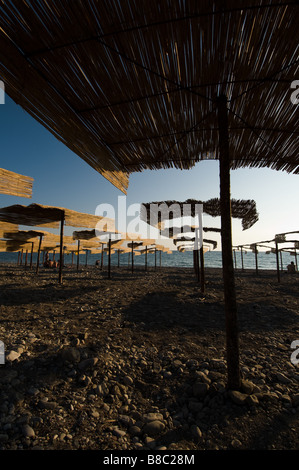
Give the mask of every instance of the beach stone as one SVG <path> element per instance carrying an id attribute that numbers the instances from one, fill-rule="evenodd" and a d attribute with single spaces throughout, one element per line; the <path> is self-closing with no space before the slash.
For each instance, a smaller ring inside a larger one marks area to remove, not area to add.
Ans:
<path id="1" fill-rule="evenodd" d="M 116 427 L 116 428 L 113 429 L 112 432 L 116 437 L 120 438 L 125 436 L 126 434 L 126 432 Z"/>
<path id="2" fill-rule="evenodd" d="M 258 405 L 259 403 L 259 401 L 256 395 L 252 394 L 250 395 L 248 395 L 246 399 L 247 404 L 254 406 L 254 405 Z"/>
<path id="3" fill-rule="evenodd" d="M 124 384 L 128 386 L 132 385 L 134 383 L 133 379 L 129 376 L 125 376 L 123 379 Z"/>
<path id="4" fill-rule="evenodd" d="M 94 390 L 95 394 L 99 396 L 103 396 L 103 397 L 109 394 L 109 388 L 108 384 L 105 383 L 107 382 L 103 382 L 100 384 L 98 384 Z"/>
<path id="5" fill-rule="evenodd" d="M 131 436 L 137 436 L 141 435 L 142 432 L 140 427 L 138 426 L 134 425 L 129 427 L 128 431 Z"/>
<path id="6" fill-rule="evenodd" d="M 200 398 L 204 398 L 207 393 L 209 389 L 209 385 L 207 383 L 197 382 L 193 385 L 193 395 L 196 397 Z"/>
<path id="7" fill-rule="evenodd" d="M 276 372 L 276 377 L 279 381 L 280 382 L 286 384 L 290 383 L 292 381 L 289 378 L 282 373 L 278 372 L 277 374 Z"/>
<path id="8" fill-rule="evenodd" d="M 98 361 L 98 358 L 96 357 L 92 357 L 94 358 L 89 358 L 80 362 L 78 366 L 78 368 L 82 371 L 84 371 L 94 366 L 95 366 Z"/>
<path id="9" fill-rule="evenodd" d="M 25 438 L 26 437 L 33 438 L 35 437 L 35 433 L 31 426 L 30 426 L 27 424 L 25 424 L 22 428 L 22 432 Z"/>
<path id="10" fill-rule="evenodd" d="M 201 439 L 202 437 L 202 433 L 200 429 L 197 425 L 194 424 L 190 426 L 190 431 L 193 437 L 197 440 Z"/>
<path id="11" fill-rule="evenodd" d="M 6 360 L 10 362 L 12 362 L 16 360 L 20 357 L 21 354 L 18 352 L 13 350 L 9 352 L 6 356 Z"/>
<path id="12" fill-rule="evenodd" d="M 158 421 L 163 421 L 163 415 L 161 413 L 155 412 L 151 412 L 143 416 L 143 418 L 145 422 Z"/>
<path id="13" fill-rule="evenodd" d="M 147 447 L 151 449 L 155 449 L 156 445 L 156 441 L 152 438 L 148 436 L 144 439 L 144 443 L 146 446 Z"/>
<path id="14" fill-rule="evenodd" d="M 255 388 L 255 385 L 250 381 L 242 379 L 241 382 L 241 391 L 246 394 L 252 394 Z"/>
<path id="15" fill-rule="evenodd" d="M 72 348 L 68 348 L 61 351 L 61 357 L 63 361 L 64 362 L 68 362 L 75 363 L 80 361 L 80 352 L 77 348 L 71 347 Z"/>
<path id="16" fill-rule="evenodd" d="M 48 399 L 46 398 L 42 398 L 44 399 L 39 400 L 38 404 L 39 408 L 44 409 L 53 410 L 57 407 L 57 403 L 55 402 L 48 401 Z"/>
<path id="17" fill-rule="evenodd" d="M 201 383 L 211 384 L 211 380 L 205 373 L 201 371 L 197 371 L 196 374 L 196 375 L 198 379 L 198 381 L 203 382 Z"/>
<path id="18" fill-rule="evenodd" d="M 151 421 L 145 424 L 143 428 L 143 433 L 148 435 L 151 437 L 161 432 L 165 429 L 165 425 L 163 422 L 156 420 L 152 421 Z"/>
<path id="19" fill-rule="evenodd" d="M 239 405 L 243 405 L 247 403 L 246 402 L 248 395 L 245 394 L 238 391 L 232 390 L 230 390 L 229 393 L 229 395 L 233 402 Z"/>

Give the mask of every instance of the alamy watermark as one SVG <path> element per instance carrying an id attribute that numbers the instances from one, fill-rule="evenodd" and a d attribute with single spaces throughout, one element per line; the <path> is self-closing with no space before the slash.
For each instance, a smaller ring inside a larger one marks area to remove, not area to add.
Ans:
<path id="1" fill-rule="evenodd" d="M 123 237 L 119 234 L 129 235 L 133 239 L 152 238 L 159 239 L 172 238 L 173 228 L 174 227 L 183 229 L 175 231 L 183 236 L 192 232 L 190 239 L 190 247 L 193 243 L 193 249 L 199 249 L 202 245 L 202 223 L 203 205 L 198 203 L 192 204 L 187 203 L 185 204 L 174 203 L 170 204 L 164 203 L 158 203 L 144 204 L 136 203 L 130 204 L 127 208 L 126 196 L 119 196 L 118 201 L 117 212 L 113 205 L 108 203 L 102 203 L 96 207 L 95 215 L 103 218 L 95 227 L 97 237 L 100 238 L 108 232 L 107 227 L 107 218 L 115 222 L 119 233 L 115 234 L 111 233 L 111 239 L 117 240 Z M 167 226 L 167 221 L 173 221 L 174 226 Z"/>
<path id="2" fill-rule="evenodd" d="M 5 104 L 5 89 L 4 82 L 0 80 L 0 104 Z"/>
<path id="3" fill-rule="evenodd" d="M 5 349 L 4 344 L 1 340 L 0 343 L 0 365 L 6 364 L 5 363 Z"/>
<path id="4" fill-rule="evenodd" d="M 290 99 L 292 103 L 296 105 L 299 104 L 299 80 L 294 80 L 291 84 L 291 89 L 295 89 L 296 90 L 292 92 L 291 95 Z"/>
<path id="5" fill-rule="evenodd" d="M 299 340 L 294 340 L 291 344 L 291 349 L 295 349 L 295 351 L 291 354 L 291 363 L 294 365 L 298 365 L 299 363 Z M 298 348 L 296 349 L 294 348 Z"/>

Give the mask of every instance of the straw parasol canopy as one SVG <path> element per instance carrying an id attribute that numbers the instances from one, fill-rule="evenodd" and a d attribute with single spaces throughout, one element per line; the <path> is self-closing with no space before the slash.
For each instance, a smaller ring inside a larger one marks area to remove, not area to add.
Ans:
<path id="1" fill-rule="evenodd" d="M 33 226 L 37 226 L 41 227 L 46 225 L 49 228 L 59 228 L 62 217 L 64 220 L 64 224 L 68 226 L 79 227 L 94 227 L 99 223 L 101 227 L 101 230 L 105 231 L 114 227 L 114 220 L 90 214 L 83 213 L 60 207 L 55 207 L 38 204 L 31 204 L 27 206 L 21 205 L 14 205 L 3 208 L 0 208 L 0 220 L 11 223 Z"/>
<path id="2" fill-rule="evenodd" d="M 236 0 L 221 2 L 207 0 L 182 2 L 177 0 L 166 2 L 142 0 L 109 1 L 87 2 L 80 0 L 71 3 L 41 0 L 31 7 L 25 2 L 2 2 L 0 9 L 0 34 L 2 46 L 0 53 L 0 74 L 5 84 L 6 93 L 66 145 L 123 192 L 127 190 L 129 173 L 147 169 L 174 168 L 189 169 L 199 160 L 219 159 L 218 123 L 215 117 L 215 98 L 223 93 L 229 99 L 229 126 L 231 138 L 231 168 L 265 167 L 299 173 L 298 138 L 296 108 L 291 101 L 290 84 L 298 74 L 298 10 L 296 1 L 252 0 L 243 4 Z"/>
<path id="3" fill-rule="evenodd" d="M 0 193 L 15 196 L 30 198 L 32 197 L 33 178 L 26 176 L 4 169 L 0 168 Z"/>
<path id="4" fill-rule="evenodd" d="M 202 205 L 203 212 L 213 217 L 217 217 L 221 215 L 221 210 L 220 199 L 214 198 L 204 202 L 199 200 L 189 199 L 184 202 L 174 201 L 153 202 L 141 204 L 140 215 L 141 220 L 142 220 L 149 224 L 158 221 L 158 223 L 163 221 L 182 217 L 185 215 L 184 208 L 188 206 L 189 210 L 187 215 L 193 217 L 196 215 L 196 208 Z M 258 215 L 255 201 L 251 200 L 241 200 L 231 199 L 231 211 L 232 217 L 241 219 L 243 231 L 252 227 L 258 220 Z M 217 231 L 218 230 L 213 228 L 209 230 Z"/>

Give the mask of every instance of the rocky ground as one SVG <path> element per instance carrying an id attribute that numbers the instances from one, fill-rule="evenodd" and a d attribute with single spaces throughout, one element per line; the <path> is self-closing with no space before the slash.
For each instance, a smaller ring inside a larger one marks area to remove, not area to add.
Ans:
<path id="1" fill-rule="evenodd" d="M 0 340 L 5 344 L 5 364 L 0 366 L 0 450 L 38 449 L 47 450 L 166 450 L 299 449 L 299 357 L 299 276 L 283 274 L 279 285 L 274 272 L 235 272 L 240 328 L 240 352 L 242 389 L 238 392 L 226 389 L 225 326 L 221 270 L 206 270 L 206 296 L 202 298 L 193 270 L 165 268 L 145 272 L 140 268 L 133 274 L 125 268 L 113 268 L 111 280 L 107 278 L 107 272 L 91 267 L 65 270 L 63 284 L 59 285 L 57 271 L 42 269 L 38 275 L 23 267 L 0 265 Z M 291 348 L 293 341 L 298 341 L 296 349 Z"/>

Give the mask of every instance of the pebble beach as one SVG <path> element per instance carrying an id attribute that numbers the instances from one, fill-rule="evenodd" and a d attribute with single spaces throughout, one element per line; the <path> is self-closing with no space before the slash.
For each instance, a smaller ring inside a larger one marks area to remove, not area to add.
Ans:
<path id="1" fill-rule="evenodd" d="M 113 267 L 110 280 L 106 270 L 95 266 L 64 269 L 62 285 L 58 283 L 58 271 L 41 267 L 37 276 L 33 270 L 12 264 L 0 264 L 0 339 L 5 345 L 5 363 L 0 365 L 0 450 L 80 450 L 161 451 L 178 450 L 193 451 L 216 450 L 297 450 L 299 446 L 299 350 L 293 346 L 299 339 L 299 275 L 282 274 L 278 284 L 275 271 L 236 271 L 235 276 L 238 307 L 242 387 L 240 391 L 228 390 L 226 386 L 226 342 L 222 273 L 220 269 L 206 268 L 205 296 L 200 295 L 200 286 L 191 268 L 150 268 L 136 267 L 133 274 L 127 267 Z"/>

